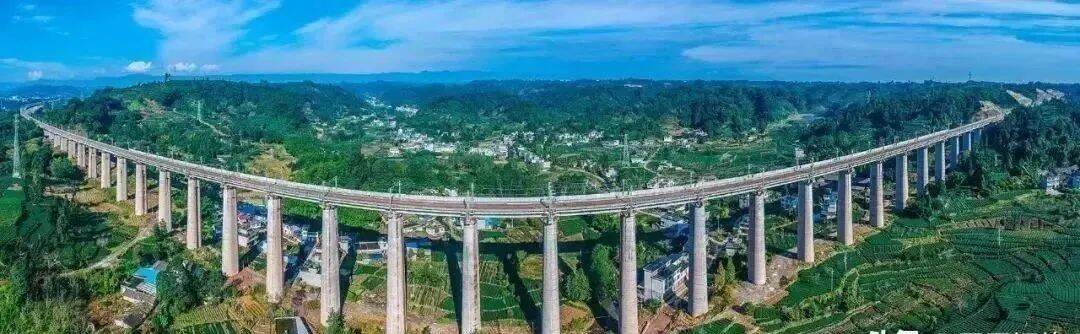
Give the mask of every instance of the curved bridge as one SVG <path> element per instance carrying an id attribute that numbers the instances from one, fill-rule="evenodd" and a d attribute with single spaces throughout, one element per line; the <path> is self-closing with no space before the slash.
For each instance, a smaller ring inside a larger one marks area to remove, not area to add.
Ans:
<path id="1" fill-rule="evenodd" d="M 270 193 L 288 198 L 372 210 L 425 215 L 450 216 L 463 216 L 467 215 L 514 218 L 581 215 L 623 212 L 628 209 L 645 209 L 679 205 L 704 200 L 741 194 L 797 182 L 867 164 L 912 151 L 971 131 L 1002 119 L 1002 114 L 951 129 L 944 130 L 869 150 L 830 159 L 750 175 L 662 188 L 596 194 L 544 197 L 484 197 L 412 195 L 365 191 L 307 184 L 258 176 L 201 165 L 130 149 L 118 147 L 49 125 L 33 117 L 30 109 L 25 109 L 22 114 L 47 132 L 114 156 L 204 180 L 248 190 Z"/>
<path id="2" fill-rule="evenodd" d="M 837 173 L 837 242 L 852 245 L 852 175 L 855 167 L 870 165 L 869 208 L 871 226 L 885 226 L 883 203 L 883 160 L 895 159 L 895 209 L 902 210 L 908 201 L 908 153 L 917 152 L 916 187 L 920 196 L 926 195 L 929 178 L 929 148 L 933 145 L 936 182 L 944 181 L 947 163 L 955 164 L 963 152 L 972 149 L 983 128 L 1004 118 L 1000 113 L 964 125 L 861 152 L 787 168 L 719 180 L 663 188 L 585 195 L 538 197 L 473 197 L 404 195 L 319 186 L 252 175 L 205 166 L 111 145 L 45 123 L 32 116 L 42 105 L 23 107 L 22 116 L 38 125 L 55 148 L 68 154 L 92 178 L 98 179 L 102 188 L 112 187 L 111 174 L 115 165 L 116 201 L 129 201 L 128 161 L 135 163 L 135 215 L 147 215 L 147 165 L 156 169 L 159 177 L 157 223 L 172 231 L 171 172 L 185 175 L 187 179 L 187 221 L 185 239 L 189 249 L 201 248 L 200 181 L 222 184 L 222 272 L 229 277 L 239 272 L 236 208 L 236 189 L 266 193 L 267 214 L 267 257 L 266 288 L 269 301 L 279 303 L 284 294 L 281 197 L 322 203 L 321 254 L 339 254 L 337 206 L 383 211 L 387 238 L 386 256 L 387 274 L 386 333 L 405 334 L 406 278 L 402 214 L 461 217 L 462 267 L 459 322 L 461 333 L 474 334 L 480 326 L 478 216 L 517 218 L 544 217 L 543 243 L 542 333 L 559 333 L 558 216 L 621 213 L 619 322 L 620 333 L 638 333 L 638 292 L 636 250 L 636 213 L 643 209 L 689 205 L 692 229 L 690 242 L 689 313 L 697 317 L 708 312 L 706 200 L 751 193 L 747 234 L 747 280 L 755 285 L 767 283 L 764 226 L 766 189 L 798 182 L 799 187 L 797 211 L 797 258 L 803 261 L 814 262 L 814 178 Z M 326 257 L 320 264 L 321 285 L 320 319 L 325 326 L 331 314 L 340 312 L 339 260 Z"/>

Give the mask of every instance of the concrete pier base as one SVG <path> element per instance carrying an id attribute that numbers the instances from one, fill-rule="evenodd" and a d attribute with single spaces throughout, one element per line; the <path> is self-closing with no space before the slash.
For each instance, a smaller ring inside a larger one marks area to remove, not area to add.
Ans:
<path id="1" fill-rule="evenodd" d="M 384 219 L 387 224 L 387 252 L 386 256 L 387 266 L 387 288 L 386 323 L 385 334 L 406 334 L 405 310 L 406 300 L 406 286 L 405 255 L 403 233 L 403 217 L 393 212 L 384 214 Z"/>
<path id="2" fill-rule="evenodd" d="M 222 209 L 222 239 L 221 243 L 222 251 L 222 272 L 226 277 L 235 275 L 239 270 L 239 259 L 237 221 L 236 215 L 237 213 L 236 188 L 226 185 L 222 185 L 222 194 L 223 198 Z"/>
<path id="3" fill-rule="evenodd" d="M 136 163 L 135 168 L 135 189 L 134 212 L 136 216 L 141 216 L 146 215 L 147 211 L 146 176 L 146 165 L 141 163 Z"/>
<path id="4" fill-rule="evenodd" d="M 917 150 L 917 167 L 916 180 L 917 196 L 922 197 L 928 194 L 929 171 L 928 158 L 928 147 L 922 147 Z"/>
<path id="5" fill-rule="evenodd" d="M 322 210 L 322 226 L 321 239 L 322 245 L 320 298 L 320 321 L 323 326 L 328 326 L 331 315 L 340 313 L 341 300 L 339 287 L 340 283 L 340 252 L 339 247 L 340 237 L 338 233 L 338 221 L 337 208 L 328 204 L 324 204 Z M 399 275 L 397 279 L 404 280 L 403 275 Z M 386 281 L 389 285 L 390 278 Z"/>
<path id="6" fill-rule="evenodd" d="M 201 220 L 200 193 L 200 180 L 188 176 L 187 181 L 187 192 L 186 223 L 185 238 L 187 249 L 192 250 L 201 247 L 201 228 L 202 224 Z"/>
<path id="7" fill-rule="evenodd" d="M 629 210 L 622 215 L 620 249 L 620 289 L 619 316 L 620 334 L 637 334 L 639 330 L 638 321 L 637 279 L 636 242 L 636 213 Z"/>
<path id="8" fill-rule="evenodd" d="M 871 165 L 871 178 L 869 203 L 870 209 L 870 222 L 873 227 L 883 227 L 885 219 L 884 219 L 883 196 L 884 189 L 883 184 L 884 174 L 882 162 L 878 161 Z"/>
<path id="9" fill-rule="evenodd" d="M 269 302 L 275 304 L 280 303 L 284 293 L 284 265 L 282 243 L 282 234 L 283 230 L 281 208 L 281 198 L 275 195 L 266 195 L 267 226 L 266 277 L 266 289 Z"/>
<path id="10" fill-rule="evenodd" d="M 171 174 L 170 172 L 159 167 L 158 170 L 159 175 L 158 188 L 158 199 L 157 218 L 160 225 L 167 231 L 172 231 L 173 229 L 172 223 L 171 188 Z"/>
<path id="11" fill-rule="evenodd" d="M 692 215 L 691 248 L 692 246 L 690 274 L 690 315 L 696 317 L 705 314 L 709 308 L 708 300 L 707 265 L 707 214 L 705 201 L 701 201 L 691 205 Z"/>
<path id="12" fill-rule="evenodd" d="M 853 239 L 852 212 L 851 171 L 849 170 L 839 172 L 838 177 L 837 192 L 838 196 L 837 203 L 837 221 L 838 225 L 837 232 L 837 241 L 845 245 L 853 245 Z"/>
<path id="13" fill-rule="evenodd" d="M 902 154 L 895 157 L 895 181 L 894 208 L 896 212 L 902 211 L 907 207 L 908 191 L 908 185 L 909 187 L 907 167 L 908 167 L 906 154 Z"/>
<path id="14" fill-rule="evenodd" d="M 797 213 L 797 255 L 800 260 L 806 262 L 814 262 L 814 251 L 813 236 L 814 232 L 813 225 L 813 180 L 808 180 L 798 183 L 799 195 Z"/>
<path id="15" fill-rule="evenodd" d="M 553 215 L 549 215 L 546 219 L 543 229 L 543 261 L 542 310 L 541 333 L 548 334 L 560 333 L 560 309 L 559 278 L 560 276 L 558 264 L 559 260 L 558 255 L 558 228 L 557 217 Z"/>
<path id="16" fill-rule="evenodd" d="M 460 333 L 465 334 L 474 334 L 478 332 L 480 327 L 479 304 L 479 256 L 478 227 L 475 217 L 465 216 L 463 222 L 462 240 L 463 246 L 463 256 L 461 261 L 462 279 L 462 287 Z"/>
<path id="17" fill-rule="evenodd" d="M 128 192 L 128 178 L 127 163 L 126 159 L 117 157 L 116 166 L 116 187 L 115 200 L 118 202 L 126 201 L 129 197 Z"/>
<path id="18" fill-rule="evenodd" d="M 749 229 L 747 236 L 748 240 L 747 244 L 748 246 L 747 258 L 748 266 L 748 281 L 753 284 L 758 285 L 762 285 L 766 283 L 766 255 L 764 226 L 765 216 L 764 204 L 765 200 L 765 193 L 761 190 L 751 195 L 751 199 Z"/>

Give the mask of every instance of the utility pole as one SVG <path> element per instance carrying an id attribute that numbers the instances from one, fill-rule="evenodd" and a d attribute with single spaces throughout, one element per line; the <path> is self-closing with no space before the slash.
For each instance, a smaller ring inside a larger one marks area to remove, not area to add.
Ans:
<path id="1" fill-rule="evenodd" d="M 623 161 L 625 165 L 629 166 L 630 162 L 628 147 L 629 143 L 628 142 L 628 135 L 624 133 L 623 138 L 623 150 L 622 154 L 623 158 Z"/>
<path id="2" fill-rule="evenodd" d="M 19 166 L 21 165 L 20 160 L 20 147 L 18 131 L 19 131 L 19 117 L 17 113 L 14 118 L 14 131 L 13 148 L 12 173 L 12 177 L 17 179 L 22 177 L 21 176 L 20 170 Z"/>

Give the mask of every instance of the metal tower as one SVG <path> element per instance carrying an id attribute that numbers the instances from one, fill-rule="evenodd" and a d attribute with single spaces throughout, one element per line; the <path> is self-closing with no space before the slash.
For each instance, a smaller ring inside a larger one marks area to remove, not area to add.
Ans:
<path id="1" fill-rule="evenodd" d="M 12 173 L 12 177 L 17 179 L 22 177 L 21 176 L 20 170 L 19 166 L 21 165 L 20 160 L 20 150 L 19 133 L 19 117 L 17 113 L 14 118 L 14 131 L 13 148 Z"/>

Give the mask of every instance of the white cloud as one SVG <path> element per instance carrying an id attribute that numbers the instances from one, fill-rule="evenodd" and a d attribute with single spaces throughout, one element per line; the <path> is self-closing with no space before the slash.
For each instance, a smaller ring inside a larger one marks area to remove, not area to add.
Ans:
<path id="1" fill-rule="evenodd" d="M 128 72 L 135 73 L 145 73 L 153 67 L 152 63 L 147 61 L 133 61 L 127 65 L 124 69 Z"/>
<path id="2" fill-rule="evenodd" d="M 763 20 L 814 13 L 834 7 L 846 8 L 850 5 L 824 5 L 790 2 L 755 5 L 686 1 L 665 3 L 645 1 L 614 2 L 550 1 L 512 2 L 466 0 L 429 3 L 365 3 L 340 16 L 320 18 L 294 31 L 297 43 L 262 48 L 224 61 L 230 70 L 246 72 L 339 72 L 360 73 L 401 71 L 482 69 L 485 63 L 501 57 L 559 57 L 567 43 L 597 51 L 579 55 L 582 59 L 602 54 L 629 56 L 635 54 L 656 54 L 654 45 L 687 38 L 687 30 L 702 25 L 742 24 Z M 575 33 L 592 29 L 592 34 L 585 38 Z M 648 44 L 633 38 L 647 35 Z M 618 32 L 635 29 L 636 34 Z M 571 32 L 561 36 L 552 32 Z"/>
<path id="3" fill-rule="evenodd" d="M 41 79 L 43 76 L 43 72 L 39 70 L 32 70 L 27 72 L 26 77 L 27 75 L 27 80 L 31 81 L 35 81 Z"/>
<path id="4" fill-rule="evenodd" d="M 1061 76 L 1075 75 L 1079 43 L 1067 41 L 1080 25 L 1080 3 L 1003 0 L 791 1 L 760 2 L 705 0 L 552 1 L 448 0 L 432 2 L 366 1 L 344 12 L 306 22 L 292 31 L 259 31 L 259 35 L 245 37 L 248 25 L 280 6 L 279 0 L 140 0 L 131 15 L 138 25 L 157 31 L 161 36 L 155 61 L 167 70 L 182 73 L 218 72 L 224 69 L 234 73 L 330 72 L 351 73 L 436 70 L 501 70 L 509 64 L 567 65 L 590 69 L 640 61 L 634 65 L 677 68 L 688 73 L 703 73 L 697 69 L 738 68 L 740 72 L 780 79 L 817 78 L 895 78 L 920 80 L 943 72 L 962 77 L 972 68 L 978 78 L 982 63 L 1003 66 L 997 73 L 1048 73 Z M 15 10 L 20 21 L 55 24 L 46 7 Z M 154 68 L 148 60 L 129 64 L 126 71 L 140 73 Z M 29 68 L 22 68 L 5 74 L 19 79 Z M 47 78 L 56 78 L 61 70 L 41 69 Z M 107 63 L 113 74 L 124 64 Z M 1029 42 L 1033 37 L 1059 41 Z M 1015 63 L 1021 64 L 1015 71 L 1003 65 Z M 632 65 L 623 73 L 636 73 Z M 1044 35 L 1023 36 L 1027 31 Z"/>
<path id="5" fill-rule="evenodd" d="M 1041 44 L 993 34 L 946 31 L 926 28 L 876 27 L 850 27 L 830 28 L 779 25 L 752 29 L 749 40 L 737 43 L 720 43 L 689 48 L 682 53 L 685 57 L 707 63 L 741 68 L 765 78 L 809 80 L 904 80 L 919 81 L 928 79 L 949 80 L 966 80 L 969 71 L 980 80 L 1012 81 L 1034 80 L 1072 81 L 1080 72 L 1073 64 L 1080 60 L 1080 54 L 1075 47 Z M 1039 73 L 1040 77 L 1024 77 L 1028 73 Z M 1056 69 L 1051 74 L 1045 69 Z"/>
<path id="6" fill-rule="evenodd" d="M 70 78 L 74 76 L 77 71 L 61 63 L 53 62 L 30 61 L 14 58 L 0 58 L 0 80 L 24 80 L 22 79 L 35 80 L 43 77 L 56 78 Z"/>
<path id="7" fill-rule="evenodd" d="M 195 71 L 200 67 L 196 64 L 192 63 L 181 62 L 177 62 L 168 66 L 168 71 L 173 72 L 191 72 Z"/>
<path id="8" fill-rule="evenodd" d="M 159 47 L 159 55 L 166 62 L 186 61 L 205 62 L 220 59 L 229 54 L 235 41 L 243 34 L 243 25 L 279 6 L 279 1 L 247 1 L 241 0 L 229 1 L 207 0 L 151 0 L 146 5 L 135 7 L 134 18 L 139 25 L 157 30 L 165 36 Z"/>

